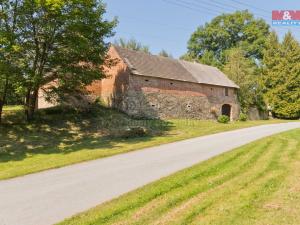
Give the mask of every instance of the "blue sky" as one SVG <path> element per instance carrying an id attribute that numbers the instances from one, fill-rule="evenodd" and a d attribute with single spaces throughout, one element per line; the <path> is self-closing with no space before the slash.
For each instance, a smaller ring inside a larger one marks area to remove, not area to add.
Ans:
<path id="1" fill-rule="evenodd" d="M 152 53 L 156 54 L 163 49 L 170 53 L 176 58 L 186 53 L 187 43 L 191 34 L 198 26 L 203 25 L 219 14 L 239 10 L 247 9 L 256 15 L 256 17 L 263 17 L 271 26 L 271 10 L 300 10 L 300 0 L 234 0 L 147 0 L 103 0 L 107 6 L 107 12 L 105 16 L 107 19 L 111 19 L 117 15 L 119 21 L 118 25 L 115 29 L 116 35 L 110 41 L 122 37 L 126 39 L 134 38 L 143 44 L 149 46 Z M 281 37 L 290 29 L 296 38 L 300 41 L 300 26 L 298 27 L 272 27 Z"/>

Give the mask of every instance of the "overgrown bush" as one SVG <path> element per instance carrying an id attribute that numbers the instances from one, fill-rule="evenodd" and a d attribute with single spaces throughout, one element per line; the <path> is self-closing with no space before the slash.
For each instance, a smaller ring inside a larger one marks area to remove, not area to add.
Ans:
<path id="1" fill-rule="evenodd" d="M 224 123 L 225 124 L 229 122 L 230 120 L 230 118 L 228 116 L 224 115 L 220 115 L 218 118 L 218 122 L 220 123 Z"/>
<path id="2" fill-rule="evenodd" d="M 239 117 L 239 121 L 247 121 L 248 120 L 248 116 L 244 113 L 240 113 Z"/>

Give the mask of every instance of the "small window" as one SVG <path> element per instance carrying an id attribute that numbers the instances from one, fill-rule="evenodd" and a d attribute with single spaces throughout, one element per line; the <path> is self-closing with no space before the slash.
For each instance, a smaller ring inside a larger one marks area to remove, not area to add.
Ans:
<path id="1" fill-rule="evenodd" d="M 173 85 L 173 82 L 171 82 L 170 85 Z"/>
<path id="2" fill-rule="evenodd" d="M 144 80 L 147 82 L 150 80 L 146 79 Z"/>
<path id="3" fill-rule="evenodd" d="M 229 96 L 229 92 L 228 88 L 225 88 L 225 96 Z"/>
<path id="4" fill-rule="evenodd" d="M 213 88 L 211 88 L 211 91 L 213 91 Z"/>

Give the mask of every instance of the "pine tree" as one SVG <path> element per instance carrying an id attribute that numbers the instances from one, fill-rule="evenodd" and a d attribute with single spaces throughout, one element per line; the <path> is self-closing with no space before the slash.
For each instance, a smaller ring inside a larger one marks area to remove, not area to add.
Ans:
<path id="1" fill-rule="evenodd" d="M 267 47 L 264 53 L 263 64 L 264 62 L 263 77 L 263 81 L 266 101 L 267 101 L 275 117 L 294 119 L 300 117 L 300 45 L 294 38 L 290 32 L 285 35 L 283 42 L 280 44 L 276 35 L 273 32 L 268 39 L 267 43 Z"/>

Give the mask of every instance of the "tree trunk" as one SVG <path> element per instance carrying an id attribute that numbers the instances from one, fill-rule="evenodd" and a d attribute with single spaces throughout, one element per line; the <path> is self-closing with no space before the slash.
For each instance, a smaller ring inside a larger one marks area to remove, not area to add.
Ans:
<path id="1" fill-rule="evenodd" d="M 7 76 L 6 75 L 5 86 L 4 84 L 3 94 L 1 98 L 0 96 L 0 123 L 1 125 L 2 119 L 3 107 L 5 103 L 7 94 L 9 81 Z"/>
<path id="2" fill-rule="evenodd" d="M 2 117 L 3 105 L 4 105 L 1 99 L 0 101 L 0 125 L 2 122 Z"/>
<path id="3" fill-rule="evenodd" d="M 28 122 L 28 116 L 29 118 L 28 113 L 29 104 L 30 98 L 30 94 L 31 90 L 32 89 L 28 88 L 26 93 L 24 105 L 24 110 L 25 116 Z"/>
<path id="4" fill-rule="evenodd" d="M 31 89 L 28 89 L 25 101 L 25 112 L 26 118 L 28 122 L 32 121 L 34 118 L 34 116 L 36 108 L 37 101 L 38 95 L 38 88 L 35 88 L 32 92 Z"/>

